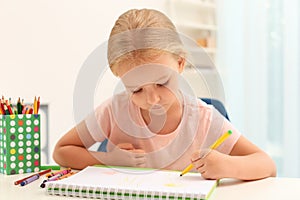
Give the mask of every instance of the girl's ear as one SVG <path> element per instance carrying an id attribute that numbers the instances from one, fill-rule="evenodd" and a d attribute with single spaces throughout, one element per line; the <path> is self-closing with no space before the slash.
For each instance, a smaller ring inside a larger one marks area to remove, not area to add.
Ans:
<path id="1" fill-rule="evenodd" d="M 181 73 L 182 73 L 183 69 L 184 71 L 185 64 L 185 60 L 186 62 L 185 58 L 184 58 L 180 56 L 179 58 L 178 56 L 178 72 Z"/>

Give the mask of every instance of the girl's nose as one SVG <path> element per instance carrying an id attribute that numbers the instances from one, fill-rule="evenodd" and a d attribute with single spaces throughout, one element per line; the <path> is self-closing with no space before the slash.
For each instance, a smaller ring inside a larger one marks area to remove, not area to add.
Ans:
<path id="1" fill-rule="evenodd" d="M 146 88 L 146 93 L 147 103 L 151 105 L 157 104 L 160 100 L 160 97 L 158 92 L 156 88 L 156 86 L 152 85 Z"/>

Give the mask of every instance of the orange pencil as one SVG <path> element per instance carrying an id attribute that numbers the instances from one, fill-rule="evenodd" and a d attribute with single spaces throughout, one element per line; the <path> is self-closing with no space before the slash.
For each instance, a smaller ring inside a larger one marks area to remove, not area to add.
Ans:
<path id="1" fill-rule="evenodd" d="M 29 114 L 30 108 L 31 107 L 26 107 L 26 113 L 24 114 Z"/>
<path id="2" fill-rule="evenodd" d="M 3 103 L 1 99 L 0 100 L 0 110 L 1 110 L 3 115 L 5 115 L 4 103 Z"/>
<path id="3" fill-rule="evenodd" d="M 2 101 L 1 99 L 0 101 L 0 114 L 6 115 L 5 114 L 5 112 L 3 108 Z"/>

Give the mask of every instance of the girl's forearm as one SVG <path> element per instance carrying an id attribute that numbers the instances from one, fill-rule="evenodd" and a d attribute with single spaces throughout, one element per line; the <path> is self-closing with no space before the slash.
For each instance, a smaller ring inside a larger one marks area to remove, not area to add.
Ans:
<path id="1" fill-rule="evenodd" d="M 263 152 L 259 152 L 257 153 L 256 153 L 244 156 L 229 156 L 229 165 L 232 166 L 232 171 L 231 169 L 227 177 L 230 177 L 245 180 L 251 180 L 260 179 L 272 176 L 276 176 L 276 167 L 274 162 L 268 155 Z"/>
<path id="2" fill-rule="evenodd" d="M 100 158 L 104 156 L 105 153 L 101 152 L 94 152 L 90 151 L 85 148 L 77 146 L 63 146 L 56 150 L 54 154 L 53 155 L 54 160 L 61 166 L 70 167 L 74 169 L 82 169 L 88 166 L 94 165 L 97 164 L 102 164 L 101 160 Z"/>

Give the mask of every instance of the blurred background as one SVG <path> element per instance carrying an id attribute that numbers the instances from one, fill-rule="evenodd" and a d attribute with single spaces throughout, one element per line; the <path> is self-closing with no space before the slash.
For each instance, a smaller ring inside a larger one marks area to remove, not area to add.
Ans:
<path id="1" fill-rule="evenodd" d="M 104 2 L 97 0 L 29 0 L 25 1 L 17 0 L 6 1 L 0 0 L 0 94 L 16 102 L 20 96 L 26 102 L 33 102 L 34 95 L 41 97 L 43 163 L 53 163 L 51 156 L 56 141 L 75 124 L 73 113 L 73 94 L 78 72 L 89 55 L 100 45 L 107 40 L 112 26 L 119 15 L 131 8 L 152 8 L 160 10 L 170 17 L 180 32 L 192 39 L 203 51 L 196 51 L 193 55 L 199 55 L 195 68 L 188 67 L 184 73 L 198 96 L 207 96 L 220 99 L 225 105 L 232 123 L 248 138 L 271 155 L 278 167 L 278 177 L 300 177 L 300 87 L 299 53 L 300 37 L 300 2 L 296 0 L 254 0 L 250 1 L 228 0 L 114 0 Z M 95 89 L 95 105 L 99 103 L 111 95 L 118 80 L 107 70 Z M 203 80 L 195 76 L 195 70 L 203 75 L 210 89 L 203 87 Z M 210 61 L 204 60 L 209 56 Z"/>

